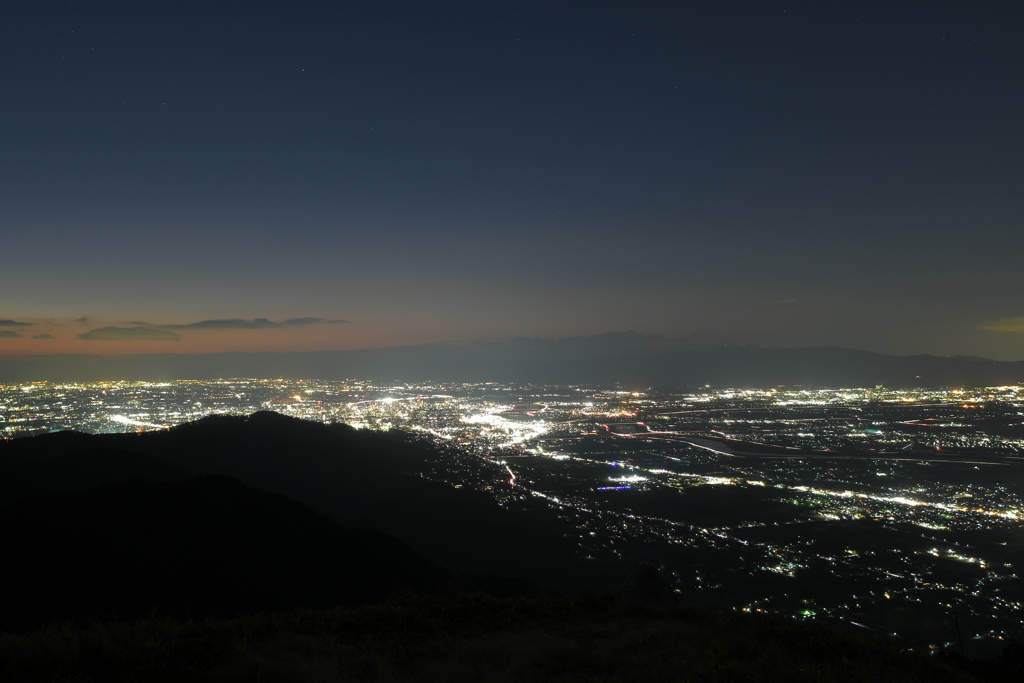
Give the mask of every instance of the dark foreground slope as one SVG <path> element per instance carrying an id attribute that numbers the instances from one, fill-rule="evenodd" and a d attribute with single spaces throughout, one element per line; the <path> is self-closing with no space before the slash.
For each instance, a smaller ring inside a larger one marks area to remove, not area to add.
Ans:
<path id="1" fill-rule="evenodd" d="M 210 472 L 224 472 L 308 494 L 343 517 L 346 512 L 426 530 L 431 539 L 457 540 L 475 551 L 491 547 L 493 529 L 505 554 L 485 559 L 500 562 L 519 553 L 564 571 L 573 569 L 544 548 L 558 540 L 482 498 L 422 480 L 414 474 L 428 453 L 401 441 L 261 413 L 247 418 L 214 418 L 166 432 L 113 436 L 62 434 L 2 444 L 0 458 L 7 484 L 0 522 L 5 551 L 0 576 L 0 679 L 24 681 L 241 681 L 396 680 L 622 681 L 733 680 L 966 681 L 960 674 L 890 641 L 863 641 L 810 625 L 674 608 L 648 609 L 601 600 L 575 601 L 555 597 L 502 599 L 452 592 L 451 577 L 396 540 L 377 532 L 347 529 L 295 501 Z M 370 605 L 354 606 L 406 591 L 414 592 Z M 584 575 L 569 573 L 580 586 Z"/>
<path id="2" fill-rule="evenodd" d="M 494 574 L 527 578 L 557 590 L 600 589 L 613 579 L 595 564 L 576 559 L 559 530 L 500 508 L 490 496 L 421 478 L 426 461 L 438 455 L 431 448 L 388 435 L 299 420 L 274 413 L 257 413 L 247 417 L 213 416 L 168 430 L 138 434 L 98 435 L 58 433 L 0 443 L 1 494 L 9 501 L 27 495 L 99 484 L 132 476 L 170 482 L 202 474 L 216 474 L 239 479 L 247 485 L 289 496 L 319 510 L 344 526 L 376 529 L 397 537 L 427 559 L 455 573 Z"/>
<path id="3" fill-rule="evenodd" d="M 758 615 L 712 613 L 681 607 L 657 609 L 600 600 L 530 599 L 498 599 L 466 594 L 442 596 L 406 596 L 379 605 L 259 615 L 224 621 L 185 622 L 153 618 L 141 622 L 54 627 L 26 634 L 0 636 L 0 668 L 17 681 L 260 681 L 264 683 L 315 681 L 562 681 L 646 682 L 708 681 L 939 683 L 977 680 L 931 656 L 908 650 L 895 641 L 843 635 L 806 624 Z"/>
<path id="4" fill-rule="evenodd" d="M 155 614 L 195 617 L 226 616 L 272 610 L 357 604 L 383 599 L 397 591 L 439 589 L 451 581 L 447 574 L 392 537 L 376 531 L 344 528 L 292 499 L 246 487 L 236 480 L 210 475 L 182 482 L 156 483 L 137 480 L 110 484 L 80 492 L 52 493 L 23 499 L 0 508 L 0 533 L 4 540 L 5 561 L 0 564 L 0 625 L 13 629 L 60 619 L 123 619 Z"/>

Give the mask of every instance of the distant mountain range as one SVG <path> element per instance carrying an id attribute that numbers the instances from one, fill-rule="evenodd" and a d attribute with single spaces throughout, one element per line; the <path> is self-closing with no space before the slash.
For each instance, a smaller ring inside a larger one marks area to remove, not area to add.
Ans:
<path id="1" fill-rule="evenodd" d="M 676 339 L 628 332 L 552 340 L 528 339 L 460 345 L 438 344 L 346 351 L 276 353 L 148 354 L 107 357 L 85 355 L 0 357 L 0 382 L 63 381 L 210 379 L 220 377 L 335 379 L 356 378 L 380 382 L 473 381 L 556 384 L 627 384 L 636 386 L 679 387 L 708 385 L 750 388 L 784 385 L 922 387 L 963 386 L 996 386 L 1024 383 L 1024 361 L 1006 362 L 966 356 L 942 357 L 929 355 L 893 356 L 839 347 L 782 348 L 724 345 L 717 336 L 700 334 Z"/>

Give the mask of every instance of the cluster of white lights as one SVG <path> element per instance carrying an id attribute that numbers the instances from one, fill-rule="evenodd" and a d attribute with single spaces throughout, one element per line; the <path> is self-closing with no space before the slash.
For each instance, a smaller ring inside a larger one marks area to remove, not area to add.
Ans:
<path id="1" fill-rule="evenodd" d="M 911 499 L 901 496 L 889 497 L 849 491 L 832 491 L 804 486 L 795 486 L 791 489 L 804 492 L 809 492 L 820 495 L 842 498 L 852 498 L 865 499 L 888 503 L 893 503 L 910 507 L 929 507 L 949 512 L 974 513 L 1000 517 L 1015 520 L 1022 516 L 1018 510 L 988 510 L 981 508 L 972 508 L 937 502 L 929 502 Z"/>
<path id="2" fill-rule="evenodd" d="M 526 422 L 511 420 L 500 415 L 498 411 L 503 408 L 495 408 L 494 412 L 479 413 L 462 418 L 461 422 L 467 424 L 486 425 L 492 430 L 498 430 L 507 434 L 508 440 L 500 445 L 507 446 L 513 446 L 542 436 L 551 429 L 551 423 L 542 420 Z"/>
<path id="3" fill-rule="evenodd" d="M 140 421 L 121 415 L 113 415 L 108 418 L 113 422 L 129 425 L 154 429 L 164 429 L 168 426 Z"/>

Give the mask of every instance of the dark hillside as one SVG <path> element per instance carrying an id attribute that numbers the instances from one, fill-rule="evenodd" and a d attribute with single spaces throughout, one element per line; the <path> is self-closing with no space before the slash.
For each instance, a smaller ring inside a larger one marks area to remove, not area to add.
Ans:
<path id="1" fill-rule="evenodd" d="M 286 496 L 253 489 L 220 473 L 180 478 L 183 471 L 228 472 L 302 493 L 338 516 L 389 522 L 406 530 L 424 529 L 417 540 L 465 571 L 456 559 L 478 553 L 477 564 L 498 565 L 506 576 L 543 565 L 584 587 L 588 563 L 573 564 L 559 535 L 497 507 L 489 498 L 427 481 L 415 474 L 432 449 L 387 436 L 260 413 L 246 418 L 214 417 L 168 431 L 125 435 L 55 435 L 0 444 L 0 463 L 50 492 L 30 496 L 12 489 L 0 511 L 6 561 L 0 564 L 0 671 L 16 672 L 17 680 L 210 681 L 381 680 L 610 680 L 954 681 L 971 679 L 894 641 L 854 639 L 814 625 L 697 610 L 681 606 L 654 608 L 604 598 L 572 601 L 556 597 L 504 599 L 451 592 L 460 582 L 395 539 L 379 532 L 348 529 Z M 136 478 L 81 490 L 84 483 L 123 475 Z M 500 586 L 514 593 L 524 586 L 508 581 Z M 479 578 L 470 584 L 491 588 L 496 582 Z M 407 591 L 417 595 L 380 600 Z"/>
<path id="2" fill-rule="evenodd" d="M 81 434 L 74 440 L 82 450 L 50 450 L 51 457 L 30 457 L 15 455 L 0 458 L 0 503 L 7 502 L 46 493 L 84 490 L 110 483 L 132 479 L 159 481 L 183 480 L 190 476 L 187 472 L 143 453 L 115 448 L 91 447 L 93 442 L 88 435 Z M 37 438 L 46 440 L 46 436 Z M 70 442 L 64 441 L 62 446 Z"/>
<path id="3" fill-rule="evenodd" d="M 213 416 L 165 431 L 110 435 L 52 435 L 14 440 L 0 445 L 0 463 L 7 457 L 44 463 L 76 460 L 85 449 L 96 452 L 129 451 L 156 460 L 169 470 L 152 478 L 165 479 L 173 469 L 196 474 L 218 474 L 242 480 L 245 484 L 293 497 L 323 512 L 345 526 L 379 529 L 410 545 L 419 554 L 453 572 L 523 577 L 557 590 L 603 589 L 614 577 L 593 563 L 576 559 L 562 535 L 566 530 L 506 511 L 486 495 L 421 478 L 424 461 L 438 455 L 428 446 L 409 443 L 395 436 L 300 420 L 267 411 L 244 417 Z"/>
<path id="4" fill-rule="evenodd" d="M 376 531 L 346 529 L 297 502 L 280 495 L 245 487 L 239 481 L 218 476 L 206 476 L 181 482 L 158 483 L 138 481 L 121 482 L 85 491 L 43 495 L 12 502 L 0 508 L 0 536 L 4 538 L 5 561 L 0 564 L 0 622 L 9 627 L 44 623 L 56 619 L 136 618 L 150 613 L 184 616 L 229 616 L 257 611 L 355 604 L 378 600 L 400 590 L 440 588 L 451 580 L 445 573 L 393 538 Z"/>
<path id="5" fill-rule="evenodd" d="M 496 599 L 479 595 L 456 594 L 441 596 L 403 596 L 378 605 L 255 615 L 239 619 L 192 622 L 154 618 L 135 623 L 111 623 L 55 627 L 24 634 L 0 636 L 0 668 L 22 683 L 82 680 L 147 683 L 177 681 L 290 683 L 324 681 L 460 681 L 653 683 L 704 682 L 967 683 L 978 680 L 922 652 L 910 651 L 896 640 L 843 635 L 809 624 L 758 615 L 718 613 L 682 607 L 656 609 L 599 600 L 531 599 Z M 1017 681 L 1010 667 L 1004 667 L 987 680 Z"/>

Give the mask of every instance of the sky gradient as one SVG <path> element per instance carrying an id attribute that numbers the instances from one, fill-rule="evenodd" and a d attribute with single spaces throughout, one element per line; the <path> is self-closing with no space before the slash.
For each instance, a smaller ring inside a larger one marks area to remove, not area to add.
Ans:
<path id="1" fill-rule="evenodd" d="M 4 67 L 0 147 L 0 355 L 327 350 L 533 337 L 554 338 L 626 331 L 677 337 L 703 331 L 736 343 L 770 346 L 836 345 L 896 354 L 976 355 L 1006 360 L 1024 360 L 1024 40 L 1024 5 L 1004 2 L 506 2 L 39 2 L 0 7 L 0 53 Z"/>

